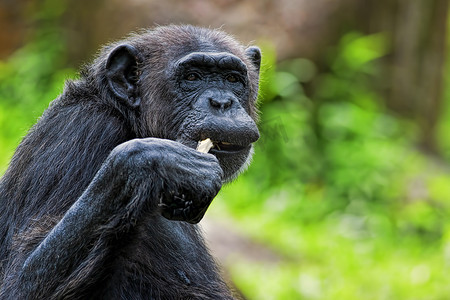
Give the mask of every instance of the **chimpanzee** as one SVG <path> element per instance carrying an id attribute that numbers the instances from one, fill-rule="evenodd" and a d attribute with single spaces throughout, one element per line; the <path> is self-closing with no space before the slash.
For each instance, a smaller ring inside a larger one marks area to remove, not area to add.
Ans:
<path id="1" fill-rule="evenodd" d="M 252 152 L 252 145 L 258 138 L 256 102 L 261 54 L 256 46 L 245 47 L 223 32 L 186 25 L 169 25 L 144 31 L 104 47 L 96 59 L 81 71 L 79 79 L 67 82 L 61 95 L 53 102 L 19 145 L 0 183 L 0 264 L 1 276 L 0 299 L 233 299 L 232 294 L 220 276 L 217 266 L 208 252 L 197 224 L 223 184 L 233 179 L 249 162 Z M 208 138 L 214 143 L 208 154 L 196 151 L 197 142 Z"/>

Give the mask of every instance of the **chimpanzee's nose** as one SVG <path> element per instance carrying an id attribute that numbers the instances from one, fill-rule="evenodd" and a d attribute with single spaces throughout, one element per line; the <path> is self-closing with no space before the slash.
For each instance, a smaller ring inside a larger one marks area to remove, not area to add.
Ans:
<path id="1" fill-rule="evenodd" d="M 239 101 L 236 97 L 233 92 L 227 90 L 223 90 L 218 88 L 211 88 L 204 91 L 199 97 L 194 106 L 210 112 L 215 113 L 223 113 L 232 111 L 233 109 L 237 109 L 239 105 Z"/>
<path id="2" fill-rule="evenodd" d="M 233 103 L 233 99 L 232 99 L 226 95 L 220 95 L 223 97 L 215 97 L 213 96 L 208 98 L 210 106 L 216 109 L 225 110 L 226 110 L 231 107 L 232 103 Z"/>

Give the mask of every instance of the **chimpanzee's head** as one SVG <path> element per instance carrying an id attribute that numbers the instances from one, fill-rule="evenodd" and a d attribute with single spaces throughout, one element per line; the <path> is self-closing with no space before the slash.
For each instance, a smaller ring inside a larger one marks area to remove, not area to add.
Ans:
<path id="1" fill-rule="evenodd" d="M 217 157 L 224 172 L 226 181 L 231 180 L 245 167 L 252 154 L 252 143 L 258 140 L 259 134 L 256 124 L 257 114 L 256 103 L 261 57 L 260 50 L 256 47 L 244 47 L 223 32 L 190 26 L 170 26 L 157 28 L 108 47 L 104 50 L 109 52 L 105 63 L 106 69 L 105 77 L 110 94 L 120 102 L 121 109 L 129 117 L 133 116 L 133 126 L 138 137 L 155 137 L 175 140 L 194 149 L 199 141 L 210 138 L 215 146 L 209 152 Z"/>

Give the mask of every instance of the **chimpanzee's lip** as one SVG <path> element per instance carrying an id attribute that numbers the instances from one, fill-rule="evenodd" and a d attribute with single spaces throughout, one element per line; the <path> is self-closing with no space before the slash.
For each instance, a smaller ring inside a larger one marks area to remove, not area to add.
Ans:
<path id="1" fill-rule="evenodd" d="M 213 147 L 208 151 L 212 154 L 230 154 L 239 153 L 249 148 L 250 146 L 251 145 L 244 146 L 222 141 L 222 142 L 213 141 Z"/>
<path id="2" fill-rule="evenodd" d="M 198 148 L 200 142 L 204 140 L 209 137 L 213 144 L 212 148 L 207 152 L 215 155 L 234 155 L 243 153 L 250 150 L 252 146 L 252 143 L 247 143 L 242 141 L 242 139 L 236 142 L 229 140 L 226 141 L 211 137 L 205 136 L 199 136 L 194 138 L 190 137 L 180 137 L 175 140 L 191 148 L 196 149 Z"/>

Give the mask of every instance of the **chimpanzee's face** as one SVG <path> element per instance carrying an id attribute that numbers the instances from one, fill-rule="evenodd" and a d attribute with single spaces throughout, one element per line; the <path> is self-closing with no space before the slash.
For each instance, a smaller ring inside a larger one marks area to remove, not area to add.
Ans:
<path id="1" fill-rule="evenodd" d="M 254 103 L 250 97 L 250 86 L 247 66 L 239 57 L 227 52 L 191 52 L 172 63 L 171 71 L 167 72 L 170 84 L 170 98 L 174 107 L 173 119 L 167 121 L 179 124 L 176 135 L 176 140 L 190 147 L 196 147 L 199 141 L 209 138 L 214 143 L 210 153 L 217 157 L 225 174 L 225 180 L 230 180 L 235 177 L 250 159 L 252 152 L 252 143 L 258 140 L 259 134 L 255 121 L 250 115 L 251 107 Z"/>

